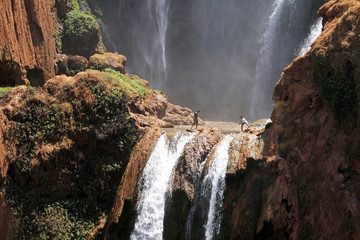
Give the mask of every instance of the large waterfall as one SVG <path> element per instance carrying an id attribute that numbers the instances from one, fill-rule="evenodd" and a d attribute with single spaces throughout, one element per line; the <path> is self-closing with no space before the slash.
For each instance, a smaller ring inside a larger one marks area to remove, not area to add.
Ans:
<path id="1" fill-rule="evenodd" d="M 133 232 L 131 236 L 131 240 L 154 239 L 162 239 L 165 201 L 165 195 L 167 190 L 174 165 L 181 154 L 185 145 L 194 137 L 194 134 L 183 134 L 177 133 L 173 139 L 169 140 L 166 134 L 162 134 L 158 140 L 154 148 L 143 173 L 142 180 L 142 190 L 140 202 L 138 206 L 138 214 Z"/>
<path id="2" fill-rule="evenodd" d="M 235 121 L 242 115 L 253 121 L 259 118 L 268 117 L 272 109 L 271 100 L 274 86 L 280 76 L 282 69 L 294 59 L 301 42 L 306 38 L 309 29 L 316 17 L 316 10 L 327 0 L 260 0 L 256 1 L 240 0 L 186 0 L 182 1 L 168 0 L 106 0 L 98 6 L 102 11 L 101 17 L 105 43 L 109 50 L 125 54 L 128 58 L 127 71 L 149 80 L 151 86 L 165 92 L 171 102 L 196 109 L 201 109 L 203 119 Z"/>
<path id="3" fill-rule="evenodd" d="M 277 44 L 278 44 L 277 39 L 279 33 L 283 31 L 281 24 L 283 18 L 284 12 L 290 10 L 286 8 L 288 4 L 292 4 L 294 0 L 275 0 L 273 8 L 274 9 L 269 19 L 268 26 L 263 36 L 262 41 L 262 46 L 260 52 L 260 57 L 256 66 L 256 70 L 255 79 L 256 83 L 253 92 L 251 105 L 252 107 L 250 113 L 251 117 L 255 117 L 260 112 L 267 111 L 264 109 L 270 109 L 269 106 L 265 106 L 265 104 L 268 105 L 268 94 L 263 94 L 269 90 L 269 85 L 268 87 L 269 78 L 273 78 L 275 73 L 279 74 L 280 73 L 274 70 L 274 64 L 275 52 L 279 50 Z"/>
<path id="4" fill-rule="evenodd" d="M 166 204 L 171 204 L 171 202 L 166 202 L 166 196 L 170 194 L 169 189 L 173 189 L 170 185 L 170 179 L 173 174 L 175 164 L 184 150 L 185 145 L 196 135 L 179 131 L 175 133 L 167 133 L 160 136 L 156 143 L 149 159 L 144 169 L 142 177 L 139 183 L 139 192 L 141 196 L 138 203 L 137 210 L 137 215 L 134 228 L 130 238 L 133 240 L 140 239 L 155 239 L 159 240 L 164 238 L 164 221 Z M 200 166 L 199 172 L 203 175 L 198 182 L 198 187 L 195 188 L 195 196 L 193 200 L 193 206 L 188 213 L 188 221 L 186 225 L 187 234 L 184 234 L 185 239 L 192 239 L 196 234 L 200 233 L 203 239 L 213 240 L 219 232 L 221 225 L 221 216 L 223 196 L 225 188 L 225 178 L 229 156 L 229 147 L 235 136 L 231 134 L 224 136 L 222 140 L 215 145 L 210 153 Z M 195 235 L 192 234 L 191 230 L 194 225 L 202 224 L 201 229 L 197 229 Z M 199 211 L 203 213 L 193 218 Z"/>
<path id="5" fill-rule="evenodd" d="M 322 4 L 326 2 L 325 0 L 311 1 L 306 2 L 299 0 L 275 0 L 273 4 L 273 11 L 269 18 L 267 28 L 262 37 L 260 55 L 256 66 L 255 83 L 251 100 L 251 107 L 250 114 L 252 119 L 261 116 L 266 116 L 270 115 L 272 108 L 272 103 L 271 98 L 274 86 L 280 77 L 282 71 L 292 60 L 298 56 L 298 51 L 300 44 L 304 49 L 304 41 L 311 42 L 316 39 L 306 40 L 302 39 L 308 39 L 308 30 L 316 18 L 315 10 Z M 299 29 L 299 23 L 304 24 Z M 311 35 L 317 37 L 315 33 Z"/>

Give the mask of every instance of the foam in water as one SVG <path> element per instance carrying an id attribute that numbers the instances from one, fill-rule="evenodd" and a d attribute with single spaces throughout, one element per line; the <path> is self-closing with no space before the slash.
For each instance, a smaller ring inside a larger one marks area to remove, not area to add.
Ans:
<path id="1" fill-rule="evenodd" d="M 301 46 L 298 51 L 298 56 L 302 56 L 311 48 L 311 44 L 319 37 L 322 31 L 322 19 L 321 17 L 317 19 L 311 27 L 310 30 L 309 34 L 306 38 L 301 45 Z"/>
<path id="2" fill-rule="evenodd" d="M 140 202 L 137 209 L 138 215 L 135 224 L 134 230 L 131 236 L 132 240 L 148 239 L 158 240 L 162 239 L 163 231 L 163 224 L 165 204 L 165 194 L 168 188 L 173 168 L 175 165 L 177 160 L 180 156 L 185 146 L 195 135 L 193 134 L 183 134 L 177 133 L 170 142 L 166 134 L 162 134 L 158 140 L 144 169 L 142 179 L 142 192 Z"/>
<path id="3" fill-rule="evenodd" d="M 213 239 L 213 235 L 219 233 L 221 221 L 220 212 L 222 209 L 223 195 L 225 188 L 225 178 L 228 160 L 229 158 L 228 150 L 231 142 L 235 137 L 231 135 L 227 135 L 216 148 L 215 151 L 214 160 L 206 176 L 203 181 L 203 186 L 207 189 L 202 189 L 202 191 L 211 191 L 210 200 L 209 198 L 210 203 L 207 222 L 205 226 L 205 239 L 209 240 Z M 210 190 L 208 187 L 210 184 Z"/>

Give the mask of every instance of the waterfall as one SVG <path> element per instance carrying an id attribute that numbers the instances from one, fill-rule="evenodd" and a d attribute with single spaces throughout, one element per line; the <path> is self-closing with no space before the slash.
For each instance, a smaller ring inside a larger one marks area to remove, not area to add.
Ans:
<path id="1" fill-rule="evenodd" d="M 283 19 L 283 14 L 287 6 L 291 0 L 276 0 L 273 4 L 273 11 L 270 17 L 269 16 L 268 26 L 262 38 L 261 45 L 260 53 L 260 57 L 256 66 L 255 79 L 255 86 L 253 92 L 251 104 L 250 114 L 250 118 L 254 118 L 259 115 L 259 111 L 260 112 L 267 115 L 270 111 L 271 108 L 266 103 L 270 99 L 264 99 L 269 96 L 266 94 L 268 87 L 267 81 L 268 82 L 274 79 L 268 79 L 275 76 L 273 72 L 275 57 L 274 52 L 279 50 L 277 43 L 277 37 L 285 30 L 281 28 L 281 24 Z"/>
<path id="2" fill-rule="evenodd" d="M 215 153 L 214 160 L 206 176 L 203 181 L 203 185 L 205 188 L 201 190 L 204 192 L 211 190 L 210 200 L 209 198 L 210 203 L 207 222 L 205 226 L 205 240 L 211 240 L 213 237 L 213 233 L 218 234 L 220 229 L 221 219 L 220 214 L 219 214 L 222 209 L 223 195 L 225 188 L 225 178 L 228 160 L 229 158 L 228 150 L 231 142 L 235 136 L 227 135 L 216 148 Z"/>
<path id="3" fill-rule="evenodd" d="M 311 48 L 311 44 L 319 37 L 322 31 L 322 19 L 321 17 L 317 19 L 311 27 L 310 30 L 309 34 L 306 38 L 302 43 L 299 49 L 297 54 L 298 56 L 302 56 Z"/>
<path id="4" fill-rule="evenodd" d="M 155 239 L 159 240 L 162 239 L 163 229 L 163 224 L 165 204 L 165 196 L 170 180 L 172 171 L 185 146 L 194 136 L 194 134 L 185 134 L 177 133 L 170 141 L 166 135 L 167 134 L 162 134 L 158 140 L 144 169 L 141 181 L 142 183 L 141 189 L 142 191 L 140 201 L 137 209 L 138 215 L 135 224 L 134 230 L 131 236 L 131 240 L 142 239 Z"/>
<path id="5" fill-rule="evenodd" d="M 159 89 L 163 89 L 167 79 L 168 62 L 166 58 L 166 38 L 168 26 L 168 21 L 169 1 L 165 0 L 150 0 L 139 3 L 124 2 L 120 1 L 119 8 L 120 15 L 124 15 L 128 24 L 127 28 L 131 28 L 130 36 L 126 37 L 131 39 L 129 44 L 133 55 L 138 56 L 130 60 L 135 62 L 128 67 L 130 72 L 134 70 L 130 68 L 136 66 L 136 73 L 150 81 L 153 88 Z M 129 17 L 129 9 L 133 8 L 135 8 L 134 12 Z"/>
<path id="6" fill-rule="evenodd" d="M 270 115 L 272 108 L 272 103 L 271 99 L 273 92 L 273 88 L 280 77 L 282 71 L 292 60 L 298 56 L 297 51 L 302 41 L 308 34 L 308 30 L 316 18 L 316 10 L 327 0 L 309 1 L 281 0 L 275 0 L 272 13 L 269 18 L 267 27 L 261 41 L 260 56 L 256 65 L 255 74 L 255 85 L 251 99 L 250 119 L 266 117 Z M 311 36 L 315 36 L 315 31 Z"/>
<path id="7" fill-rule="evenodd" d="M 284 68 L 296 57 L 295 53 L 307 34 L 310 26 L 316 16 L 316 11 L 325 0 L 259 0 L 255 1 L 243 0 L 186 0 L 182 1 L 170 0 L 116 0 L 100 2 L 98 6 L 102 11 L 101 26 L 106 46 L 109 50 L 118 52 L 127 56 L 127 72 L 138 75 L 149 81 L 151 87 L 165 92 L 172 103 L 201 110 L 203 119 L 226 121 L 237 121 L 242 114 L 252 121 L 269 116 L 272 110 L 271 98 L 275 84 Z M 116 2 L 119 6 L 113 6 Z"/>

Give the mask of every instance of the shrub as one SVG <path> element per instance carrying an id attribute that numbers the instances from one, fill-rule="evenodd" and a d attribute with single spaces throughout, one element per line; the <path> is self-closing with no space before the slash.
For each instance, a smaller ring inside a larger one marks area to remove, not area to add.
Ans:
<path id="1" fill-rule="evenodd" d="M 102 73 L 96 71 L 90 78 L 86 73 L 84 78 L 74 78 L 74 81 L 59 81 L 47 89 L 37 88 L 29 90 L 23 99 L 17 115 L 10 117 L 7 131 L 4 135 L 4 140 L 8 143 L 15 143 L 16 152 L 7 156 L 12 163 L 9 169 L 9 175 L 13 176 L 9 181 L 6 192 L 8 201 L 20 222 L 20 229 L 16 239 L 84 239 L 94 229 L 96 222 L 110 210 L 112 202 L 126 165 L 131 151 L 139 136 L 139 132 L 132 120 L 128 118 L 129 114 L 127 106 L 129 98 L 115 78 L 109 79 L 101 79 Z M 44 148 L 48 149 L 45 159 L 40 151 Z M 51 92 L 50 88 L 55 90 Z"/>
<path id="2" fill-rule="evenodd" d="M 96 20 L 94 16 L 82 11 L 78 10 L 71 10 L 67 15 L 67 19 L 65 20 L 64 27 L 64 36 L 67 38 L 79 41 L 84 40 L 84 41 L 89 37 L 93 37 L 98 35 L 99 33 L 99 28 Z"/>

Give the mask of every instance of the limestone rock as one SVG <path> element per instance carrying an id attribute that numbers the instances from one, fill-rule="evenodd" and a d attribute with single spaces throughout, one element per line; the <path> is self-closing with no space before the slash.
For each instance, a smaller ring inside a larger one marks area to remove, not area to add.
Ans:
<path id="1" fill-rule="evenodd" d="M 113 53 L 107 52 L 109 53 L 97 54 L 96 54 L 90 57 L 89 64 L 89 68 L 90 68 L 98 70 L 103 70 L 107 68 L 110 68 L 120 72 L 124 74 L 126 73 L 126 62 L 127 60 L 125 56 L 117 53 Z"/>
<path id="2" fill-rule="evenodd" d="M 201 178 L 200 174 L 200 166 L 205 160 L 216 143 L 220 140 L 221 132 L 217 130 L 209 129 L 201 132 L 192 140 L 187 144 L 184 150 L 184 153 L 178 161 L 175 167 L 174 175 L 172 179 L 172 191 L 180 190 L 186 193 L 189 199 L 193 199 L 194 195 L 195 188 L 197 183 Z"/>
<path id="3" fill-rule="evenodd" d="M 56 75 L 59 75 L 64 74 L 68 76 L 73 76 L 82 71 L 86 70 L 88 66 L 88 61 L 85 57 L 81 56 L 70 56 L 63 54 L 59 54 L 56 56 L 55 63 L 55 69 Z"/>
<path id="4" fill-rule="evenodd" d="M 54 61 L 56 52 L 54 38 L 54 29 L 53 20 L 55 15 L 54 10 L 54 1 L 40 0 L 30 0 L 28 1 L 21 0 L 17 1 L 1 1 L 0 6 L 2 12 L 0 15 L 0 54 L 1 62 L 5 61 L 17 63 L 21 69 L 25 70 L 18 73 L 22 76 L 22 82 L 27 77 L 33 85 L 42 84 L 48 79 L 55 75 L 54 66 Z"/>
<path id="5" fill-rule="evenodd" d="M 272 124 L 262 136 L 264 147 L 259 160 L 248 158 L 241 161 L 237 171 L 234 162 L 232 174 L 228 176 L 224 204 L 224 216 L 230 216 L 224 219 L 222 237 L 226 239 L 252 239 L 256 238 L 293 239 L 353 239 L 360 234 L 359 224 L 360 220 L 360 196 L 358 190 L 360 186 L 359 141 L 358 109 L 359 101 L 352 89 L 356 88 L 356 73 L 359 68 L 358 57 L 359 52 L 360 2 L 348 0 L 333 0 L 325 4 L 318 12 L 323 18 L 324 27 L 322 33 L 314 43 L 306 55 L 295 59 L 283 72 L 275 88 L 274 94 L 275 106 L 271 116 Z M 233 144 L 234 149 L 239 149 L 240 143 Z M 225 233 L 228 228 L 232 229 L 230 234 Z"/>
<path id="6" fill-rule="evenodd" d="M 177 125 L 191 125 L 193 122 L 194 114 L 191 109 L 177 105 L 169 103 L 166 112 L 165 116 L 162 118 L 163 120 L 171 123 Z M 199 125 L 204 125 L 204 121 L 199 118 Z"/>

